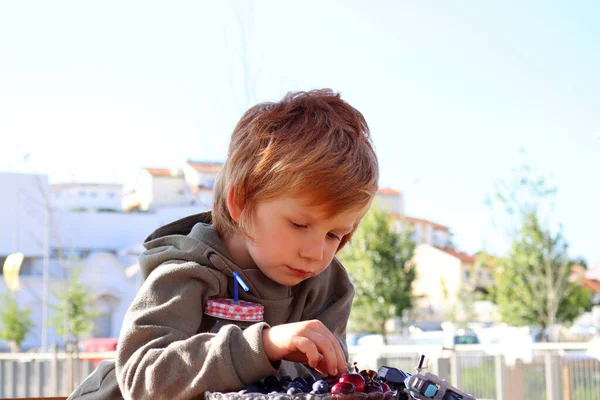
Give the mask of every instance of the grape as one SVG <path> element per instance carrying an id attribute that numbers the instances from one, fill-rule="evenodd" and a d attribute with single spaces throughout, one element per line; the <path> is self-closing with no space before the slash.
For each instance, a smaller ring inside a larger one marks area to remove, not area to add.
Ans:
<path id="1" fill-rule="evenodd" d="M 256 382 L 246 386 L 243 390 L 247 393 L 260 393 L 265 394 L 268 392 L 267 391 L 264 385 L 260 382 Z"/>
<path id="2" fill-rule="evenodd" d="M 303 378 L 308 386 L 312 386 L 316 379 L 312 374 L 308 373 L 303 377 Z"/>
<path id="3" fill-rule="evenodd" d="M 317 393 L 323 394 L 324 393 L 328 393 L 330 389 L 330 385 L 324 380 L 318 380 L 314 382 L 311 389 Z"/>
<path id="4" fill-rule="evenodd" d="M 272 376 L 268 376 L 263 379 L 263 383 L 265 387 L 275 387 L 280 385 L 280 378 L 274 375 L 270 375 Z"/>
<path id="5" fill-rule="evenodd" d="M 300 387 L 296 386 L 293 386 L 289 387 L 289 385 L 286 393 L 289 395 L 294 395 L 304 393 L 302 389 Z"/>

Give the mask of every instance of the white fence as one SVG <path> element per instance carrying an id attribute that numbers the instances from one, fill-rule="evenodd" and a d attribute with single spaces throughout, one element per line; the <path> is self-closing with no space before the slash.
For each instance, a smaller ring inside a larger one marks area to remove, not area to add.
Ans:
<path id="1" fill-rule="evenodd" d="M 600 400 L 600 361 L 586 354 L 588 348 L 586 343 L 554 343 L 550 344 L 535 344 L 532 348 L 520 353 L 518 359 L 510 350 L 492 346 L 472 345 L 457 346 L 452 350 L 446 350 L 439 346 L 408 346 L 350 347 L 350 361 L 356 361 L 359 368 L 377 369 L 383 365 L 396 367 L 412 374 L 422 353 L 429 357 L 429 370 L 479 399 L 512 400 Z M 114 353 L 53 353 L 24 353 L 14 354 L 0 353 L 0 398 L 11 397 L 36 397 L 67 396 L 95 368 L 91 359 L 103 358 L 108 359 L 114 358 Z"/>
<path id="2" fill-rule="evenodd" d="M 478 399 L 513 400 L 600 400 L 600 360 L 588 355 L 588 343 L 539 343 L 525 349 L 503 348 L 496 346 L 472 345 L 460 345 L 451 350 L 445 350 L 440 346 L 388 346 L 376 348 L 351 347 L 351 360 L 357 361 L 361 368 L 377 369 L 383 365 L 399 368 L 410 373 L 414 372 L 420 355 L 424 354 L 429 357 L 429 370 L 447 380 L 455 386 L 473 395 Z"/>

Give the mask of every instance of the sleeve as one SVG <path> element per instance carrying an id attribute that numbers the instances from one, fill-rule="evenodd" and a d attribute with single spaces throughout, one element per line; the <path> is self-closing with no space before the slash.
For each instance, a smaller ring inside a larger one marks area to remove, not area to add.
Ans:
<path id="1" fill-rule="evenodd" d="M 162 264 L 147 278 L 126 314 L 117 349 L 116 371 L 118 383 L 124 397 L 134 399 L 179 399 L 201 397 L 204 391 L 235 391 L 263 377 L 277 372 L 265 355 L 262 343 L 262 331 L 269 326 L 265 323 L 256 324 L 243 331 L 235 325 L 227 325 L 217 333 L 197 333 L 202 321 L 204 300 L 209 297 L 224 293 L 227 280 L 220 273 L 193 262 Z"/>

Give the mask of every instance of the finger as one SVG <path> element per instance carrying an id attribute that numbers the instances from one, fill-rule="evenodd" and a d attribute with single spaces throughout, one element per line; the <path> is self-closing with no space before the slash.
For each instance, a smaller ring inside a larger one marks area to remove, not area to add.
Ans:
<path id="1" fill-rule="evenodd" d="M 339 340 L 337 338 L 325 325 L 319 322 L 317 326 L 320 331 L 330 342 L 335 354 L 331 359 L 335 365 L 335 369 L 338 371 L 332 375 L 345 372 L 347 368 L 347 362 L 345 354 Z"/>
<path id="2" fill-rule="evenodd" d="M 341 374 L 345 373 L 348 367 L 347 366 L 347 359 L 342 346 L 337 337 L 334 334 L 334 337 L 336 345 L 335 347 L 337 355 L 337 366 L 338 370 Z"/>
<path id="3" fill-rule="evenodd" d="M 315 368 L 321 361 L 325 357 L 320 353 L 316 344 L 313 339 L 303 336 L 295 336 L 292 340 L 292 345 L 299 351 L 303 353 L 306 357 L 306 362 L 310 367 Z"/>
<path id="4" fill-rule="evenodd" d="M 338 375 L 338 370 L 339 356 L 334 346 L 339 346 L 339 342 L 335 338 L 323 325 L 319 331 L 311 331 L 306 333 L 306 336 L 315 343 L 319 351 L 323 356 L 323 362 L 328 375 Z"/>

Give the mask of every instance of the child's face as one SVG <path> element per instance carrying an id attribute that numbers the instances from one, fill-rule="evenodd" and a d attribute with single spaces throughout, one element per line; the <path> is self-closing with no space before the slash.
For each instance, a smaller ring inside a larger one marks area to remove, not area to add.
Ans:
<path id="1" fill-rule="evenodd" d="M 333 216 L 327 216 L 322 207 L 308 206 L 306 199 L 295 197 L 284 197 L 271 200 L 260 202 L 255 212 L 250 231 L 254 240 L 246 240 L 246 247 L 249 255 L 261 271 L 271 279 L 283 285 L 292 286 L 297 284 L 304 280 L 319 274 L 330 264 L 337 250 L 343 236 L 350 233 L 362 214 L 362 210 L 349 211 Z"/>

